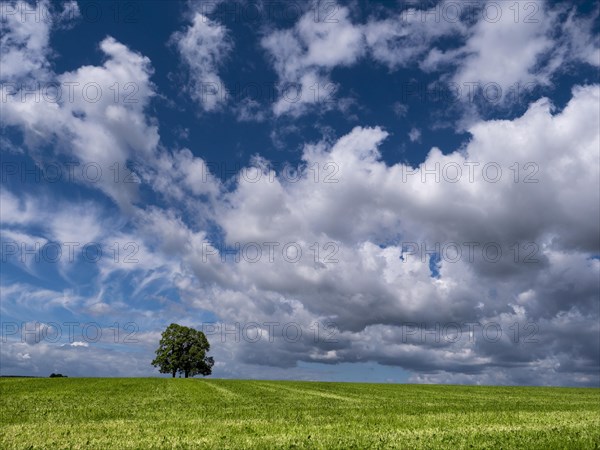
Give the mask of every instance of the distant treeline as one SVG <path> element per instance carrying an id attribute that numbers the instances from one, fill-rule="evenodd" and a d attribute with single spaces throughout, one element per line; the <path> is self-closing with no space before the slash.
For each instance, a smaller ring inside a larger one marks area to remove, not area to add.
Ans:
<path id="1" fill-rule="evenodd" d="M 0 378 L 42 378 L 38 376 L 16 375 L 0 375 Z"/>
<path id="2" fill-rule="evenodd" d="M 0 378 L 43 378 L 39 376 L 17 375 L 0 375 Z M 49 375 L 49 378 L 65 377 L 65 378 L 69 376 L 58 373 L 53 373 Z"/>

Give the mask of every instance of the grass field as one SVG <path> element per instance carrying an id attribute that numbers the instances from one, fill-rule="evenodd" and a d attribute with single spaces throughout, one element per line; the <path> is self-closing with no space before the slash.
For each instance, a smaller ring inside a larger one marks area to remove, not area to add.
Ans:
<path id="1" fill-rule="evenodd" d="M 0 448 L 199 448 L 272 448 L 276 447 L 325 448 L 526 448 L 555 449 L 600 448 L 600 389 L 367 384 L 345 383 L 248 381 L 204 379 L 35 379 L 0 378 L 0 401 L 1 421 Z"/>

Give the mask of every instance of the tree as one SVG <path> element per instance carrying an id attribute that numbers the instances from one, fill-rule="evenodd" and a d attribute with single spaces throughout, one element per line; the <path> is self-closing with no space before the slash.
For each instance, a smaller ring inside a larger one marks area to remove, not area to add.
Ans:
<path id="1" fill-rule="evenodd" d="M 162 334 L 159 346 L 156 351 L 156 358 L 152 361 L 152 365 L 159 368 L 160 373 L 171 373 L 173 378 L 179 373 L 183 373 L 186 378 L 200 374 L 206 376 L 211 374 L 214 361 L 212 357 L 207 357 L 206 354 L 210 349 L 210 345 L 206 337 L 203 332 L 187 327 L 172 323 L 166 329 Z"/>

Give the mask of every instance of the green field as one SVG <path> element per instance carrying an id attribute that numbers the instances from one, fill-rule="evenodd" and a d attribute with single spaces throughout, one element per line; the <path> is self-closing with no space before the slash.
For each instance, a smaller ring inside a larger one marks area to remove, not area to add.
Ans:
<path id="1" fill-rule="evenodd" d="M 301 382 L 220 380 L 214 379 L 44 379 L 0 378 L 0 403 L 1 419 L 0 448 L 248 448 L 426 448 L 529 448 L 552 449 L 600 448 L 600 389 L 513 387 L 492 387 Z"/>

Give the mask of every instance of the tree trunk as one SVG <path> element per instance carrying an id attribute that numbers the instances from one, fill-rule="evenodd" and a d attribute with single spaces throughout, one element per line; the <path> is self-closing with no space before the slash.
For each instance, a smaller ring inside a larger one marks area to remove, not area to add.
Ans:
<path id="1" fill-rule="evenodd" d="M 175 378 L 176 374 L 176 373 L 175 369 L 172 373 L 172 377 Z"/>
<path id="2" fill-rule="evenodd" d="M 185 378 L 188 378 L 189 373 L 187 370 L 185 373 Z"/>

